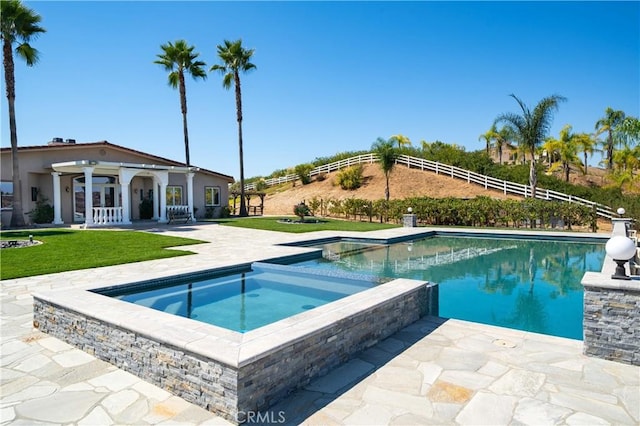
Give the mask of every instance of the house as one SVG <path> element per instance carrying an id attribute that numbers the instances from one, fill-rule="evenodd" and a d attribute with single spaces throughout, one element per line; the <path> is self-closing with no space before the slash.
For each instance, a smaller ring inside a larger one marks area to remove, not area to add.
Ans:
<path id="1" fill-rule="evenodd" d="M 83 224 L 87 227 L 111 225 L 126 225 L 141 219 L 152 219 L 161 223 L 168 222 L 168 212 L 177 209 L 191 212 L 195 218 L 218 217 L 228 205 L 228 186 L 235 180 L 230 176 L 200 168 L 107 142 L 77 143 L 72 139 L 55 138 L 46 145 L 18 147 L 20 187 L 26 224 L 31 222 L 28 212 L 34 210 L 37 201 L 44 201 L 53 206 L 53 224 Z M 0 148 L 1 224 L 9 224 L 14 191 L 12 179 L 12 157 L 10 148 Z"/>

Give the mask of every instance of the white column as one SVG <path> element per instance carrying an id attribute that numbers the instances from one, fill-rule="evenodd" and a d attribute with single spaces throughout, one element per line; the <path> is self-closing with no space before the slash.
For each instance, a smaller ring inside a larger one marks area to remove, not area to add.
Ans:
<path id="1" fill-rule="evenodd" d="M 195 222 L 195 213 L 193 207 L 193 178 L 195 173 L 191 172 L 189 172 L 185 174 L 187 179 L 186 183 L 188 207 L 189 212 L 191 212 L 193 221 Z"/>
<path id="2" fill-rule="evenodd" d="M 129 182 L 121 182 L 122 207 L 123 215 L 122 220 L 122 224 L 131 224 L 130 203 L 130 187 Z"/>
<path id="3" fill-rule="evenodd" d="M 52 172 L 53 182 L 53 191 L 54 217 L 53 224 L 62 224 L 64 223 L 61 217 L 61 201 L 60 180 L 61 172 Z"/>
<path id="4" fill-rule="evenodd" d="M 158 215 L 158 211 L 160 207 L 159 204 L 160 200 L 159 195 L 159 190 L 160 180 L 156 180 L 154 177 L 153 182 L 153 189 L 152 193 L 153 197 L 153 205 L 154 207 L 153 220 L 159 220 L 160 216 Z"/>
<path id="5" fill-rule="evenodd" d="M 167 209 L 166 200 L 166 189 L 168 185 L 169 181 L 169 173 L 166 171 L 158 171 L 153 174 L 157 177 L 159 185 L 159 191 L 153 191 L 155 192 L 159 192 L 160 216 L 157 223 L 167 223 L 166 207 Z"/>
<path id="6" fill-rule="evenodd" d="M 93 215 L 92 182 L 92 174 L 95 167 L 83 167 L 85 182 L 85 228 L 93 224 Z"/>

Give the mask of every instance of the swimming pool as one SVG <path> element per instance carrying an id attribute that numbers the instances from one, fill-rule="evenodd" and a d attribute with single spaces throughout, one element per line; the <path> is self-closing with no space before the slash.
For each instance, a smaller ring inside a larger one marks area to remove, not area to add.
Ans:
<path id="1" fill-rule="evenodd" d="M 582 340 L 583 298 L 582 276 L 588 271 L 600 271 L 605 257 L 604 243 L 587 242 L 502 238 L 491 238 L 443 235 L 392 244 L 346 240 L 327 242 L 315 246 L 323 249 L 323 257 L 295 264 L 308 268 L 366 273 L 388 278 L 407 278 L 439 283 L 439 313 L 442 317 L 459 319 L 563 337 Z"/>
<path id="2" fill-rule="evenodd" d="M 97 293 L 171 314 L 199 321 L 244 333 L 373 287 L 382 281 L 371 276 L 349 274 L 317 275 L 299 272 L 295 268 L 256 262 L 231 273 L 214 271 L 208 275 L 170 280 L 166 280 L 161 284 L 152 282 L 139 285 L 130 285 L 113 288 L 96 290 Z"/>

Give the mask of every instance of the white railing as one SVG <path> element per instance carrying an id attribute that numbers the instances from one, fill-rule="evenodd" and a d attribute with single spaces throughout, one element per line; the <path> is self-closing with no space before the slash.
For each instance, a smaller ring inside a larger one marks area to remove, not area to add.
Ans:
<path id="1" fill-rule="evenodd" d="M 123 207 L 93 207 L 93 224 L 98 225 L 105 225 L 120 224 L 124 222 L 123 217 Z"/>
<path id="2" fill-rule="evenodd" d="M 501 190 L 505 194 L 513 194 L 525 197 L 531 197 L 532 193 L 531 186 L 502 180 L 449 165 L 420 158 L 400 154 L 395 164 L 403 164 L 410 168 L 418 168 L 424 171 L 429 171 L 463 180 L 469 183 L 473 183 L 484 186 L 485 189 L 492 189 Z M 608 206 L 590 201 L 582 198 L 542 188 L 536 187 L 536 199 L 564 201 L 575 203 L 595 208 L 598 216 L 610 219 L 615 216 L 613 210 Z M 369 153 L 317 167 L 310 172 L 310 176 L 314 176 L 320 173 L 327 173 L 354 165 L 366 163 L 370 164 L 378 161 L 377 154 Z M 267 186 L 272 186 L 299 179 L 297 174 L 291 174 L 283 177 L 264 180 Z M 245 184 L 245 190 L 255 190 L 255 183 Z"/>

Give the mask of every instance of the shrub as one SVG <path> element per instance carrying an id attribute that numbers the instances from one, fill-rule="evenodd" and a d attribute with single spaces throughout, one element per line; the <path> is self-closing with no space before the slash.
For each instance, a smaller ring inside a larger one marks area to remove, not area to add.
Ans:
<path id="1" fill-rule="evenodd" d="M 363 167 L 360 163 L 359 165 L 353 166 L 348 167 L 338 172 L 336 176 L 336 182 L 342 189 L 347 190 L 354 190 L 358 188 L 362 185 L 363 179 Z"/>
<path id="2" fill-rule="evenodd" d="M 37 202 L 36 200 L 36 205 L 34 209 L 27 213 L 33 223 L 38 224 L 52 223 L 54 219 L 54 211 L 52 206 L 47 203 L 48 199 L 43 197 L 39 198 Z"/>
<path id="3" fill-rule="evenodd" d="M 140 202 L 139 207 L 139 211 L 140 219 L 151 219 L 153 216 L 153 203 L 151 199 L 149 198 L 145 198 Z"/>
<path id="4" fill-rule="evenodd" d="M 301 222 L 304 222 L 304 217 L 310 215 L 310 211 L 308 206 L 303 202 L 294 206 L 293 211 L 296 216 L 300 217 Z"/>
<path id="5" fill-rule="evenodd" d="M 309 164 L 300 164 L 295 167 L 295 173 L 301 181 L 303 185 L 309 184 L 311 181 L 310 172 L 314 169 L 313 165 Z"/>
<path id="6" fill-rule="evenodd" d="M 325 172 L 321 172 L 316 175 L 316 181 L 320 182 L 326 180 L 327 176 L 327 173 Z"/>

